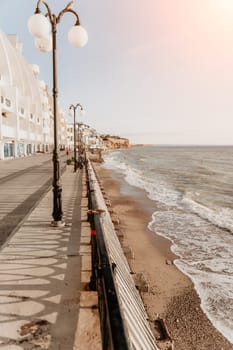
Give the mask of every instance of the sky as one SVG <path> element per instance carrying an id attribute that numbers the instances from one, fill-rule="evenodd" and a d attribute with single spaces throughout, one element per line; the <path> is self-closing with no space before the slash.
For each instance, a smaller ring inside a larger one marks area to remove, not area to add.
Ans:
<path id="1" fill-rule="evenodd" d="M 97 0 L 75 0 L 74 10 L 78 13 L 82 25 L 87 30 L 89 38 L 87 45 L 81 49 L 72 48 L 67 39 L 67 34 L 76 19 L 70 14 L 65 14 L 57 27 L 58 83 L 58 96 L 60 108 L 66 113 L 71 104 L 81 103 L 86 111 L 84 116 L 78 116 L 83 122 L 90 125 L 101 133 L 130 138 L 131 143 L 162 144 L 233 144 L 233 0 Z M 19 39 L 23 44 L 23 54 L 29 63 L 38 64 L 40 68 L 40 78 L 52 89 L 52 53 L 41 53 L 34 47 L 34 41 L 27 28 L 27 20 L 34 12 L 37 0 L 0 0 L 0 29 L 7 34 L 17 34 Z M 57 15 L 70 0 L 47 0 L 52 12 Z M 45 11 L 45 7 L 41 3 L 41 10 Z"/>

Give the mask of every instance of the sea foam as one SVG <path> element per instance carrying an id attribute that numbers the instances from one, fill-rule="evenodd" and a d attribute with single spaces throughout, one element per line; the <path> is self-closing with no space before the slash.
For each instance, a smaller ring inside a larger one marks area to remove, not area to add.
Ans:
<path id="1" fill-rule="evenodd" d="M 201 307 L 213 324 L 229 341 L 233 344 L 233 264 L 233 235 L 229 232 L 233 232 L 233 208 L 218 206 L 212 198 L 207 197 L 199 190 L 188 185 L 186 190 L 182 185 L 185 180 L 189 184 L 193 179 L 195 174 L 190 173 L 185 163 L 186 176 L 182 179 L 174 172 L 175 180 L 171 181 L 167 175 L 170 169 L 161 171 L 146 165 L 152 163 L 152 158 L 148 158 L 148 154 L 143 157 L 141 156 L 133 162 L 129 156 L 119 151 L 107 155 L 105 166 L 118 171 L 123 175 L 127 183 L 144 190 L 149 198 L 155 201 L 158 210 L 152 215 L 152 219 L 148 225 L 150 230 L 169 239 L 172 243 L 171 249 L 180 259 L 175 260 L 176 266 L 193 281 L 196 290 L 201 300 Z M 208 169 L 208 173 L 215 174 L 215 172 Z M 200 189 L 204 184 L 200 182 Z M 202 167 L 205 173 L 207 168 Z"/>

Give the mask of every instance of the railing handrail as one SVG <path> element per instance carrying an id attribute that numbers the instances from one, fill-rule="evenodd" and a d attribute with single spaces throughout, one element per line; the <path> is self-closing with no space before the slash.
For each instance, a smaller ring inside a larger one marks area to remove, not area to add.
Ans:
<path id="1" fill-rule="evenodd" d="M 89 189 L 89 206 L 91 210 L 90 219 L 92 228 L 92 249 L 93 247 L 93 240 L 96 240 L 96 246 L 95 248 L 98 255 L 93 258 L 98 260 L 94 264 L 96 271 L 91 272 L 97 276 L 91 278 L 95 280 L 99 294 L 99 297 L 102 296 L 102 300 L 98 300 L 105 305 L 101 308 L 100 306 L 100 311 L 101 327 L 103 344 L 102 349 L 105 350 L 129 350 L 130 348 L 122 315 L 113 276 L 113 268 L 110 263 L 102 229 L 99 214 L 96 212 L 97 208 L 94 188 L 90 179 L 89 166 L 87 168 L 89 183 L 88 185 Z M 96 234 L 93 234 L 94 230 Z"/>
<path id="2" fill-rule="evenodd" d="M 140 294 L 136 287 L 128 262 L 124 254 L 118 238 L 115 229 L 96 175 L 91 163 L 88 160 L 89 196 L 91 199 L 91 220 L 90 220 L 92 231 L 92 276 L 90 284 L 97 286 L 99 297 L 99 304 L 103 344 L 102 350 L 159 350 L 155 338 L 149 324 L 147 314 Z M 117 306 L 117 313 L 112 309 L 112 297 L 114 296 Z M 118 338 L 122 339 L 123 344 L 122 346 Z M 121 325 L 121 331 L 119 328 L 118 320 Z"/>

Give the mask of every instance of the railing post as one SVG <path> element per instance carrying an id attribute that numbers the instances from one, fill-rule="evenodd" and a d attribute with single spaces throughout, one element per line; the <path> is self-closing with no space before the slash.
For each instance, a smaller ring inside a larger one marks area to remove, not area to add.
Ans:
<path id="1" fill-rule="evenodd" d="M 88 220 L 90 224 L 91 244 L 91 268 L 92 268 L 90 280 L 89 285 L 90 290 L 95 291 L 97 290 L 97 283 L 98 263 L 97 245 L 96 238 L 96 232 L 94 218 L 95 213 L 94 212 L 93 201 L 94 191 L 91 187 L 90 178 L 89 180 L 88 170 L 87 173 L 87 186 L 88 206 Z M 86 171 L 87 169 L 87 164 L 86 166 Z"/>
<path id="2" fill-rule="evenodd" d="M 89 211 L 89 218 L 91 233 L 91 264 L 92 270 L 89 284 L 89 288 L 93 291 L 96 291 L 97 289 L 97 283 L 98 263 L 97 247 L 96 238 L 96 232 L 94 220 L 94 214 L 91 208 Z"/>

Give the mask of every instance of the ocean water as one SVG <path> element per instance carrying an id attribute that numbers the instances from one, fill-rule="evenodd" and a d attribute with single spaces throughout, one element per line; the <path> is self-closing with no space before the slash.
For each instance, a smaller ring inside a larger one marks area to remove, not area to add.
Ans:
<path id="1" fill-rule="evenodd" d="M 172 251 L 180 257 L 174 262 L 181 271 L 190 277 L 201 300 L 201 307 L 216 328 L 233 344 L 233 147 L 171 147 L 147 146 L 114 151 L 105 155 L 105 161 L 104 166 L 121 173 L 128 184 L 143 189 L 149 198 L 156 202 L 155 206 L 156 210 L 153 214 L 148 226 L 150 230 L 167 238 L 172 242 Z"/>

